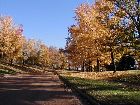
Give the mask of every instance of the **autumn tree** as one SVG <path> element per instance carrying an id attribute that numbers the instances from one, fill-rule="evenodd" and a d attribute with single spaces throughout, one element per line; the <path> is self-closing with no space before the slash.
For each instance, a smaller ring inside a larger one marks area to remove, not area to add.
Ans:
<path id="1" fill-rule="evenodd" d="M 52 66 L 60 68 L 64 68 L 66 64 L 66 58 L 64 54 L 57 49 L 58 48 L 53 47 L 47 48 L 49 47 L 42 42 L 38 40 L 32 39 L 26 39 L 25 35 L 24 37 L 23 34 L 23 29 L 22 25 L 16 25 L 11 17 L 7 16 L 1 16 L 0 19 L 0 58 L 6 63 L 10 63 L 12 64 L 14 60 L 14 63 L 30 65 L 34 65 L 43 67 L 44 66 L 46 67 L 51 65 Z M 5 58 L 5 62 L 4 60 Z"/>
<path id="2" fill-rule="evenodd" d="M 127 35 L 126 35 L 128 38 L 127 43 L 129 43 L 128 47 L 130 47 L 132 54 L 136 56 L 134 57 L 138 60 L 140 60 L 139 57 L 140 48 L 139 44 L 140 46 L 140 0 L 116 0 L 112 1 L 120 11 L 124 11 L 122 12 L 126 15 L 125 16 L 122 20 L 123 20 L 123 25 L 124 25 L 126 29 L 125 31 Z"/>
<path id="3" fill-rule="evenodd" d="M 42 66 L 49 66 L 49 51 L 48 47 L 44 44 L 42 44 L 44 43 L 40 44 L 40 47 L 38 51 L 38 64 Z"/>
<path id="4" fill-rule="evenodd" d="M 134 37 L 140 37 L 140 27 L 139 29 L 140 25 L 140 0 L 109 0 L 114 3 L 118 11 L 121 11 L 122 14 L 122 11 L 124 15 L 125 13 L 125 17 L 122 19 L 127 19 L 127 21 L 125 21 L 125 24 L 133 25 L 133 28 L 131 28 L 132 30 L 130 31 L 135 31 L 135 33 L 132 33 L 136 36 Z"/>
<path id="5" fill-rule="evenodd" d="M 2 59 L 4 57 L 8 59 L 9 59 L 9 60 L 11 63 L 12 64 L 14 59 L 15 61 L 20 55 L 22 47 L 22 37 L 23 39 L 22 32 L 23 30 L 21 26 L 17 25 L 15 25 L 12 18 L 7 16 L 2 16 L 4 17 L 0 17 L 0 38 L 1 36 L 0 41 L 0 50 Z"/>
<path id="6" fill-rule="evenodd" d="M 76 19 L 77 23 L 69 28 L 70 38 L 69 44 L 68 42 L 66 48 L 68 52 L 68 57 L 69 59 L 72 63 L 77 65 L 84 61 L 86 63 L 90 61 L 93 65 L 95 61 L 97 61 L 96 66 L 97 64 L 97 69 L 100 70 L 99 67 L 100 64 L 112 64 L 112 68 L 115 72 L 116 71 L 115 62 L 119 60 L 123 55 L 124 54 L 126 54 L 131 51 L 131 48 L 127 47 L 129 46 L 130 37 L 130 33 L 128 29 L 130 29 L 131 33 L 132 34 L 134 34 L 134 31 L 131 31 L 132 28 L 133 30 L 133 26 L 129 20 L 126 20 L 126 15 L 125 11 L 121 11 L 121 8 L 118 8 L 115 3 L 117 3 L 116 2 L 109 0 L 96 0 L 95 4 L 91 5 L 87 4 L 83 4 L 77 8 L 75 12 L 76 14 L 75 21 Z M 136 29 L 135 34 L 139 33 L 138 32 L 138 29 Z"/>
<path id="7" fill-rule="evenodd" d="M 103 27 L 103 25 L 99 23 L 99 19 L 96 17 L 99 16 L 99 12 L 95 9 L 95 6 L 91 6 L 87 4 L 82 4 L 81 6 L 76 9 L 76 14 L 77 26 L 74 26 L 70 27 L 70 34 L 72 39 L 70 43 L 68 49 L 72 44 L 76 44 L 77 46 L 77 47 L 76 53 L 73 49 L 71 50 L 75 52 L 70 54 L 71 55 L 75 53 L 79 56 L 77 60 L 79 60 L 83 59 L 83 65 L 87 64 L 90 65 L 94 62 L 92 61 L 97 61 L 97 68 L 99 71 L 99 62 L 102 54 L 101 50 L 100 50 L 102 46 L 101 47 L 101 42 L 104 41 L 106 34 L 107 36 L 108 30 L 104 25 Z M 77 53 L 78 52 L 80 53 Z"/>
<path id="8" fill-rule="evenodd" d="M 53 68 L 54 69 L 59 69 L 57 68 L 64 69 L 66 66 L 67 61 L 66 63 L 67 60 L 64 53 L 61 51 L 63 50 L 59 51 L 61 50 L 55 47 L 51 46 L 49 48 L 49 67 Z"/>

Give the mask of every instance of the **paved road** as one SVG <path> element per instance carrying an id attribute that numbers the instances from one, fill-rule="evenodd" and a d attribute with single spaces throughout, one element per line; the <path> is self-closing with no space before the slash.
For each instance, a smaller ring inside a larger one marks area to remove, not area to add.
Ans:
<path id="1" fill-rule="evenodd" d="M 81 105 L 79 100 L 70 92 L 65 91 L 61 82 L 57 76 L 50 72 L 46 73 L 48 74 L 40 75 L 33 75 L 25 74 L 13 76 L 7 76 L 7 78 L 1 79 L 0 80 L 0 105 Z"/>

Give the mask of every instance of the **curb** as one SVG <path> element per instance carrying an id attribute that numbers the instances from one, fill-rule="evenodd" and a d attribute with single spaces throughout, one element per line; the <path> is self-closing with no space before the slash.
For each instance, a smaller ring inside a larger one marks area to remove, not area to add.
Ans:
<path id="1" fill-rule="evenodd" d="M 60 75 L 59 74 L 57 71 L 54 71 L 55 74 L 58 75 L 59 79 L 64 83 L 64 87 L 69 88 L 74 92 L 76 92 L 78 96 L 79 97 L 83 100 L 81 101 L 86 101 L 87 104 L 85 105 L 101 105 L 95 98 L 90 96 L 86 94 L 86 92 L 80 90 L 75 86 L 67 80 Z"/>

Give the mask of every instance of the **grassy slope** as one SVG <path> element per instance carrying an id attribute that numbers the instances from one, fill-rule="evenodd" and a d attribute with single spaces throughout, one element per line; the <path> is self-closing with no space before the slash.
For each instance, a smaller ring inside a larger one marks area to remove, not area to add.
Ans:
<path id="1" fill-rule="evenodd" d="M 46 73 L 44 72 L 48 69 L 44 68 L 45 69 L 30 66 L 27 66 L 23 65 L 25 66 L 17 65 L 12 65 L 4 64 L 0 64 L 0 74 L 10 74 L 23 73 L 28 73 L 37 74 Z"/>
<path id="2" fill-rule="evenodd" d="M 11 67 L 7 65 L 0 64 L 0 75 L 9 74 L 16 74 L 17 72 L 17 70 L 16 70 Z"/>
<path id="3" fill-rule="evenodd" d="M 16 71 L 12 70 L 0 69 L 0 74 L 16 74 Z"/>
<path id="4" fill-rule="evenodd" d="M 95 74 L 88 78 L 86 74 L 87 73 L 83 74 L 77 73 L 77 76 L 70 72 L 66 72 L 62 74 L 64 78 L 65 77 L 68 80 L 79 89 L 84 92 L 88 95 L 89 95 L 97 99 L 101 104 L 108 105 L 129 105 L 127 104 L 134 105 L 140 105 L 140 71 L 128 71 L 126 72 L 118 72 L 115 74 L 110 74 L 108 78 L 107 77 L 107 76 L 109 72 L 96 73 L 96 75 Z M 80 78 L 80 75 L 85 75 L 86 77 Z M 95 76 L 97 77 L 96 79 Z M 91 78 L 93 77 L 93 79 Z M 99 78 L 100 77 L 102 78 Z"/>

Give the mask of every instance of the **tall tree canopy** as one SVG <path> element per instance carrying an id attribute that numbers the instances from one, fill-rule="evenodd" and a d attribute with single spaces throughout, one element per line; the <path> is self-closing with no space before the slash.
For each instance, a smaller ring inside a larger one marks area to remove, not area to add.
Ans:
<path id="1" fill-rule="evenodd" d="M 139 5 L 139 1 L 133 0 L 96 0 L 95 4 L 90 5 L 88 4 L 83 4 L 76 8 L 75 12 L 76 14 L 75 19 L 77 23 L 76 24 L 69 27 L 69 31 L 70 35 L 69 37 L 69 41 L 67 42 L 66 49 L 68 53 L 69 62 L 74 65 L 78 66 L 80 65 L 84 65 L 88 64 L 88 66 L 92 65 L 92 66 L 96 64 L 96 65 L 99 71 L 99 65 L 110 64 L 112 65 L 114 71 L 116 70 L 115 63 L 116 62 L 124 55 L 122 54 L 134 54 L 134 49 L 136 53 L 136 43 L 137 37 L 135 36 L 139 36 Z"/>

